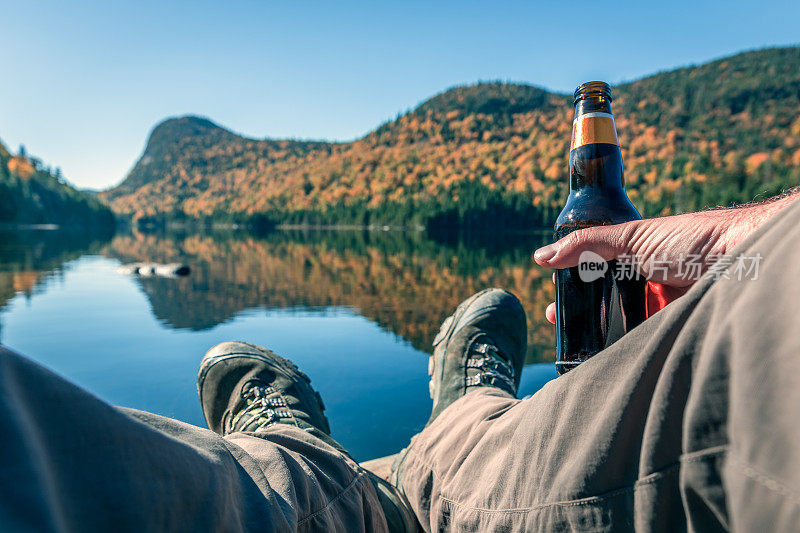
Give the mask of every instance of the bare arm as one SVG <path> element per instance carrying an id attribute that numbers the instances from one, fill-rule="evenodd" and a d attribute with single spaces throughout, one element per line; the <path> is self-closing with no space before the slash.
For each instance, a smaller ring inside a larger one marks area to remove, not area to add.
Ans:
<path id="1" fill-rule="evenodd" d="M 579 230 L 535 252 L 534 259 L 540 265 L 555 268 L 565 268 L 577 265 L 579 256 L 583 251 L 590 250 L 609 260 L 625 256 L 636 256 L 640 272 L 665 286 L 672 299 L 684 293 L 696 280 L 682 276 L 679 267 L 682 259 L 690 255 L 701 258 L 704 272 L 720 255 L 726 254 L 781 210 L 800 197 L 800 188 L 796 188 L 781 195 L 766 201 L 732 208 L 711 210 L 659 218 L 648 219 L 610 226 L 600 226 Z M 656 277 L 651 270 L 651 260 L 658 260 L 661 267 Z M 554 310 L 551 305 L 546 312 L 549 320 L 554 321 Z M 663 270 L 665 264 L 670 266 Z"/>
<path id="2" fill-rule="evenodd" d="M 724 211 L 730 211 L 736 222 L 737 227 L 732 238 L 735 240 L 734 245 L 743 240 L 766 222 L 782 209 L 789 205 L 800 196 L 800 187 L 796 187 L 780 195 L 765 201 L 727 209 Z"/>

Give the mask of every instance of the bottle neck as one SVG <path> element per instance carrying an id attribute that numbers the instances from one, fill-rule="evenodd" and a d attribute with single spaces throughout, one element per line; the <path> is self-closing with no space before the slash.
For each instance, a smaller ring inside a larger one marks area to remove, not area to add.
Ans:
<path id="1" fill-rule="evenodd" d="M 622 160 L 612 111 L 610 98 L 592 95 L 575 103 L 575 114 L 569 163 L 570 171 L 570 194 L 589 187 L 596 191 L 613 193 L 624 192 Z"/>
<path id="2" fill-rule="evenodd" d="M 613 115 L 610 98 L 603 96 L 590 96 L 592 97 L 583 98 L 575 103 L 575 120 L 581 116 L 590 113 L 601 112 Z"/>

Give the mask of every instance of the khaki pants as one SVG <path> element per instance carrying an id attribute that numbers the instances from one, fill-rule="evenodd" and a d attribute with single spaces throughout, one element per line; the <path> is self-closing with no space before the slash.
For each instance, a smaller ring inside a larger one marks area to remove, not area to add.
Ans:
<path id="1" fill-rule="evenodd" d="M 550 383 L 528 400 L 516 400 L 494 389 L 478 389 L 452 405 L 429 427 L 413 439 L 403 462 L 402 487 L 425 529 L 492 530 L 691 530 L 795 531 L 800 522 L 800 202 L 787 208 L 736 251 L 762 257 L 757 280 L 704 279 L 685 295 L 593 359 Z M 299 428 L 277 425 L 256 434 L 238 433 L 222 438 L 208 431 L 152 414 L 111 407 L 85 391 L 10 351 L 0 349 L 0 527 L 4 530 L 295 530 L 353 531 L 386 529 L 374 488 L 355 462 Z"/>
<path id="2" fill-rule="evenodd" d="M 597 356 L 548 384 L 528 400 L 516 400 L 497 390 L 475 390 L 448 408 L 432 425 L 413 439 L 403 466 L 402 486 L 425 529 L 555 531 L 559 530 L 736 531 L 800 531 L 800 202 L 793 203 L 733 252 L 751 258 L 761 254 L 757 279 L 737 280 L 731 269 L 717 280 L 708 278 Z"/>

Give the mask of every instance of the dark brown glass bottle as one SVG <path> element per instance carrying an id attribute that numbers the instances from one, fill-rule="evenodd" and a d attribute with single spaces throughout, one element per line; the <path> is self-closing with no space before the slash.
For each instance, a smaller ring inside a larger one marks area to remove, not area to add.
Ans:
<path id="1" fill-rule="evenodd" d="M 611 107 L 610 89 L 607 83 L 596 81 L 582 84 L 575 91 L 575 111 L 569 159 L 569 197 L 555 224 L 555 238 L 559 239 L 580 228 L 621 223 L 642 218 L 630 201 L 624 188 L 622 159 Z M 602 350 L 645 319 L 645 281 L 637 275 L 631 276 L 631 269 L 618 272 L 616 261 L 609 261 L 604 274 L 599 275 L 603 262 L 592 265 L 585 263 L 582 277 L 579 267 L 556 270 L 556 285 L 557 371 L 563 374 Z M 588 269 L 594 265 L 595 276 Z M 598 276 L 590 281 L 583 281 Z"/>

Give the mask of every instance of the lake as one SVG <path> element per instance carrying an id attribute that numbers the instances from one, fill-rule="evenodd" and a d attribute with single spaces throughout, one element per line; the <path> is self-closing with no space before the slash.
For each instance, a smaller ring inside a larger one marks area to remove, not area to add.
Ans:
<path id="1" fill-rule="evenodd" d="M 27 230 L 0 232 L 0 342 L 55 371 L 110 403 L 150 411 L 205 427 L 195 383 L 199 363 L 207 348 L 225 340 L 240 340 L 262 345 L 295 362 L 309 375 L 325 401 L 333 435 L 360 461 L 397 452 L 426 422 L 432 405 L 428 394 L 427 357 L 440 323 L 462 299 L 491 285 L 506 288 L 518 296 L 528 312 L 528 354 L 519 395 L 531 394 L 556 375 L 554 367 L 554 330 L 544 317 L 545 306 L 555 297 L 550 273 L 531 262 L 532 250 L 549 240 L 548 232 L 507 238 L 433 238 L 421 232 L 381 231 L 277 231 L 259 236 L 233 231 L 152 234 L 135 232 L 104 236 L 59 231 Z M 181 262 L 192 268 L 189 276 L 178 278 L 140 277 L 117 273 L 119 265 L 141 261 L 165 263 Z"/>

